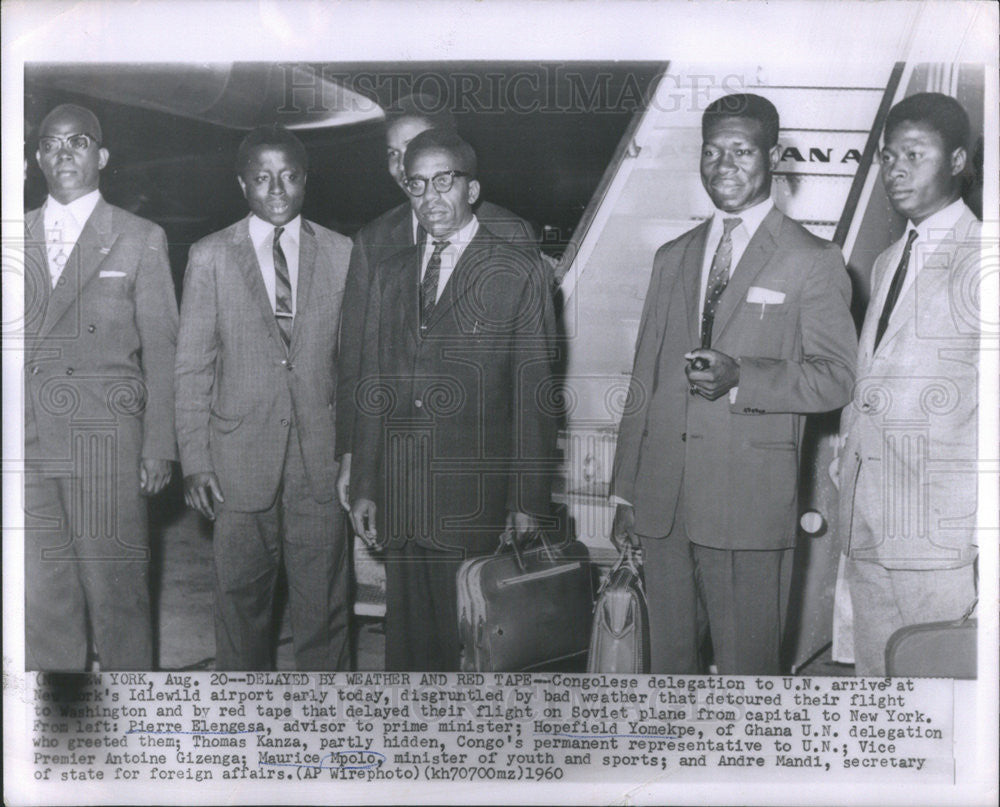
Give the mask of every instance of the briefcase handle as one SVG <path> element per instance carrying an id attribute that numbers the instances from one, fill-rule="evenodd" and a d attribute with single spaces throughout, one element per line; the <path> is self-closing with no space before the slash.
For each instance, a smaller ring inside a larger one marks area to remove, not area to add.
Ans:
<path id="1" fill-rule="evenodd" d="M 623 567 L 626 567 L 635 574 L 639 582 L 640 586 L 644 588 L 644 578 L 642 573 L 643 559 L 642 551 L 641 547 L 635 546 L 630 543 L 626 542 L 618 559 L 605 579 L 598 593 L 598 597 L 610 583 L 617 571 Z"/>
<path id="2" fill-rule="evenodd" d="M 521 573 L 526 571 L 523 555 L 524 548 L 539 542 L 544 550 L 550 562 L 554 563 L 558 560 L 547 538 L 541 529 L 536 529 L 525 541 L 523 547 L 518 544 L 512 529 L 507 529 L 500 535 L 499 544 L 494 554 L 498 555 L 503 554 L 507 546 L 512 547 L 517 565 Z"/>

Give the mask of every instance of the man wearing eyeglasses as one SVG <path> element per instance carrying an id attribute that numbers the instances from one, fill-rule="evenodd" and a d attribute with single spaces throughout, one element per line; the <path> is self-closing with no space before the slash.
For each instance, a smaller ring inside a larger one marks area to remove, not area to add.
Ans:
<path id="1" fill-rule="evenodd" d="M 410 203 L 424 234 L 419 243 L 378 264 L 367 310 L 356 428 L 351 515 L 355 530 L 371 545 L 386 548 L 386 670 L 458 670 L 459 658 L 456 571 L 465 558 L 494 551 L 499 535 L 508 529 L 522 539 L 548 513 L 555 434 L 554 413 L 543 406 L 553 355 L 554 317 L 547 276 L 537 250 L 501 240 L 480 223 L 472 210 L 480 192 L 473 149 L 452 132 L 428 129 L 410 142 L 404 162 Z"/>
<path id="2" fill-rule="evenodd" d="M 341 459 L 338 492 L 342 507 L 349 508 L 348 491 L 351 471 L 353 434 L 356 408 L 355 398 L 365 329 L 364 316 L 375 266 L 381 261 L 417 243 L 419 222 L 409 202 L 404 202 L 363 227 L 355 236 L 344 301 L 338 364 L 337 452 Z M 394 182 L 405 192 L 404 160 L 408 145 L 416 136 L 430 129 L 456 130 L 455 120 L 435 97 L 419 94 L 401 98 L 387 111 L 386 129 L 387 169 Z M 503 240 L 532 245 L 538 240 L 530 224 L 504 208 L 478 198 L 474 206 L 479 223 Z"/>
<path id="3" fill-rule="evenodd" d="M 178 315 L 163 229 L 106 202 L 98 190 L 100 173 L 109 161 L 99 121 L 90 110 L 69 103 L 53 109 L 41 123 L 36 157 L 50 194 L 42 207 L 26 216 L 25 305 L 24 321 L 25 367 L 26 664 L 29 669 L 77 671 L 86 669 L 88 623 L 102 670 L 149 670 L 153 664 L 148 579 L 149 547 L 145 496 L 157 494 L 169 483 L 176 454 L 173 413 L 173 371 Z"/>

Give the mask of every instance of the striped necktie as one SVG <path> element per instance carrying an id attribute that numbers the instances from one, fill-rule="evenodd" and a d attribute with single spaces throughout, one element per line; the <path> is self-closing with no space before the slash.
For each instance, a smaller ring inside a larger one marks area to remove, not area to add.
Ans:
<path id="1" fill-rule="evenodd" d="M 286 346 L 286 348 L 290 347 L 293 323 L 292 296 L 290 278 L 287 261 L 279 240 L 284 228 L 276 226 L 273 241 L 273 259 L 275 275 L 275 313 L 276 321 Z"/>
<path id="2" fill-rule="evenodd" d="M 436 302 L 441 263 L 441 255 L 444 249 L 451 245 L 449 240 L 440 241 L 433 241 L 434 248 L 430 258 L 420 287 L 421 321 L 421 329 L 426 328 L 430 316 L 434 309 Z"/>

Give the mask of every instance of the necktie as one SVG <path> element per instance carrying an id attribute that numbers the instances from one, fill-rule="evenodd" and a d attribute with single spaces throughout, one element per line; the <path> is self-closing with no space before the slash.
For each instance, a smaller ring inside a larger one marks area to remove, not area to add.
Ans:
<path id="1" fill-rule="evenodd" d="M 69 234 L 65 214 L 58 216 L 47 233 L 47 250 L 51 283 L 54 288 L 62 273 L 69 256 Z"/>
<path id="2" fill-rule="evenodd" d="M 286 347 L 290 346 L 293 322 L 291 285 L 287 261 L 279 241 L 284 227 L 276 227 L 273 240 L 273 259 L 275 274 L 275 317 Z"/>
<path id="3" fill-rule="evenodd" d="M 441 255 L 444 249 L 450 245 L 450 241 L 440 241 L 433 241 L 434 248 L 420 286 L 421 322 L 421 328 L 426 328 L 429 317 L 435 308 L 441 263 Z"/>
<path id="4" fill-rule="evenodd" d="M 917 236 L 917 230 L 910 230 L 907 239 L 900 261 L 896 269 L 880 316 L 878 321 L 873 350 L 877 348 L 886 330 L 890 316 L 899 296 L 907 271 L 912 245 Z"/>
<path id="5" fill-rule="evenodd" d="M 728 283 L 733 248 L 731 233 L 743 220 L 738 217 L 723 219 L 724 231 L 714 256 L 707 283 L 702 317 L 701 348 L 710 348 L 715 313 L 720 298 Z"/>

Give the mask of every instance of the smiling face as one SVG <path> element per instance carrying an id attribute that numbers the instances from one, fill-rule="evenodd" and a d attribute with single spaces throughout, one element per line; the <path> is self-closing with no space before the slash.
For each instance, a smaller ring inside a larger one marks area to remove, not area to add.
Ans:
<path id="1" fill-rule="evenodd" d="M 97 189 L 99 185 L 100 171 L 107 163 L 110 154 L 95 141 L 93 133 L 89 132 L 90 122 L 70 109 L 45 120 L 43 129 L 39 133 L 40 142 L 45 138 L 62 138 L 61 143 L 36 151 L 36 159 L 45 178 L 49 192 L 60 204 L 67 204 Z M 90 136 L 86 149 L 76 150 L 66 140 L 73 134 L 86 134 Z"/>
<path id="2" fill-rule="evenodd" d="M 702 149 L 700 168 L 703 185 L 717 208 L 730 213 L 737 213 L 767 199 L 770 193 L 771 173 L 777 166 L 780 156 L 780 148 L 776 145 L 768 147 L 763 141 L 763 131 L 760 122 L 746 118 L 732 117 L 721 119 L 711 124 L 706 132 Z"/>
<path id="3" fill-rule="evenodd" d="M 902 121 L 888 133 L 881 155 L 880 171 L 887 195 L 894 209 L 900 214 L 917 224 L 948 205 L 960 196 L 958 178 L 964 170 L 966 162 L 966 149 L 958 148 L 948 152 L 941 133 L 921 122 Z"/>
<path id="4" fill-rule="evenodd" d="M 305 170 L 291 152 L 281 145 L 265 145 L 254 147 L 250 153 L 250 157 L 238 179 L 240 186 L 252 212 L 262 219 L 276 226 L 283 226 L 299 215 L 304 201 L 306 178 Z"/>
<path id="5" fill-rule="evenodd" d="M 456 176 L 451 188 L 443 193 L 436 190 L 430 180 L 436 175 L 443 172 L 461 170 L 458 160 L 448 151 L 441 149 L 427 149 L 417 153 L 410 166 L 409 176 L 428 180 L 424 194 L 419 197 L 410 196 L 411 205 L 421 225 L 435 238 L 447 237 L 468 223 L 473 214 L 472 206 L 478 198 L 481 189 L 477 180 L 462 176 Z"/>
<path id="6" fill-rule="evenodd" d="M 432 127 L 430 122 L 422 118 L 411 116 L 395 119 L 386 129 L 387 161 L 388 170 L 394 181 L 405 191 L 403 183 L 405 178 L 404 159 L 408 143 L 418 135 Z"/>

